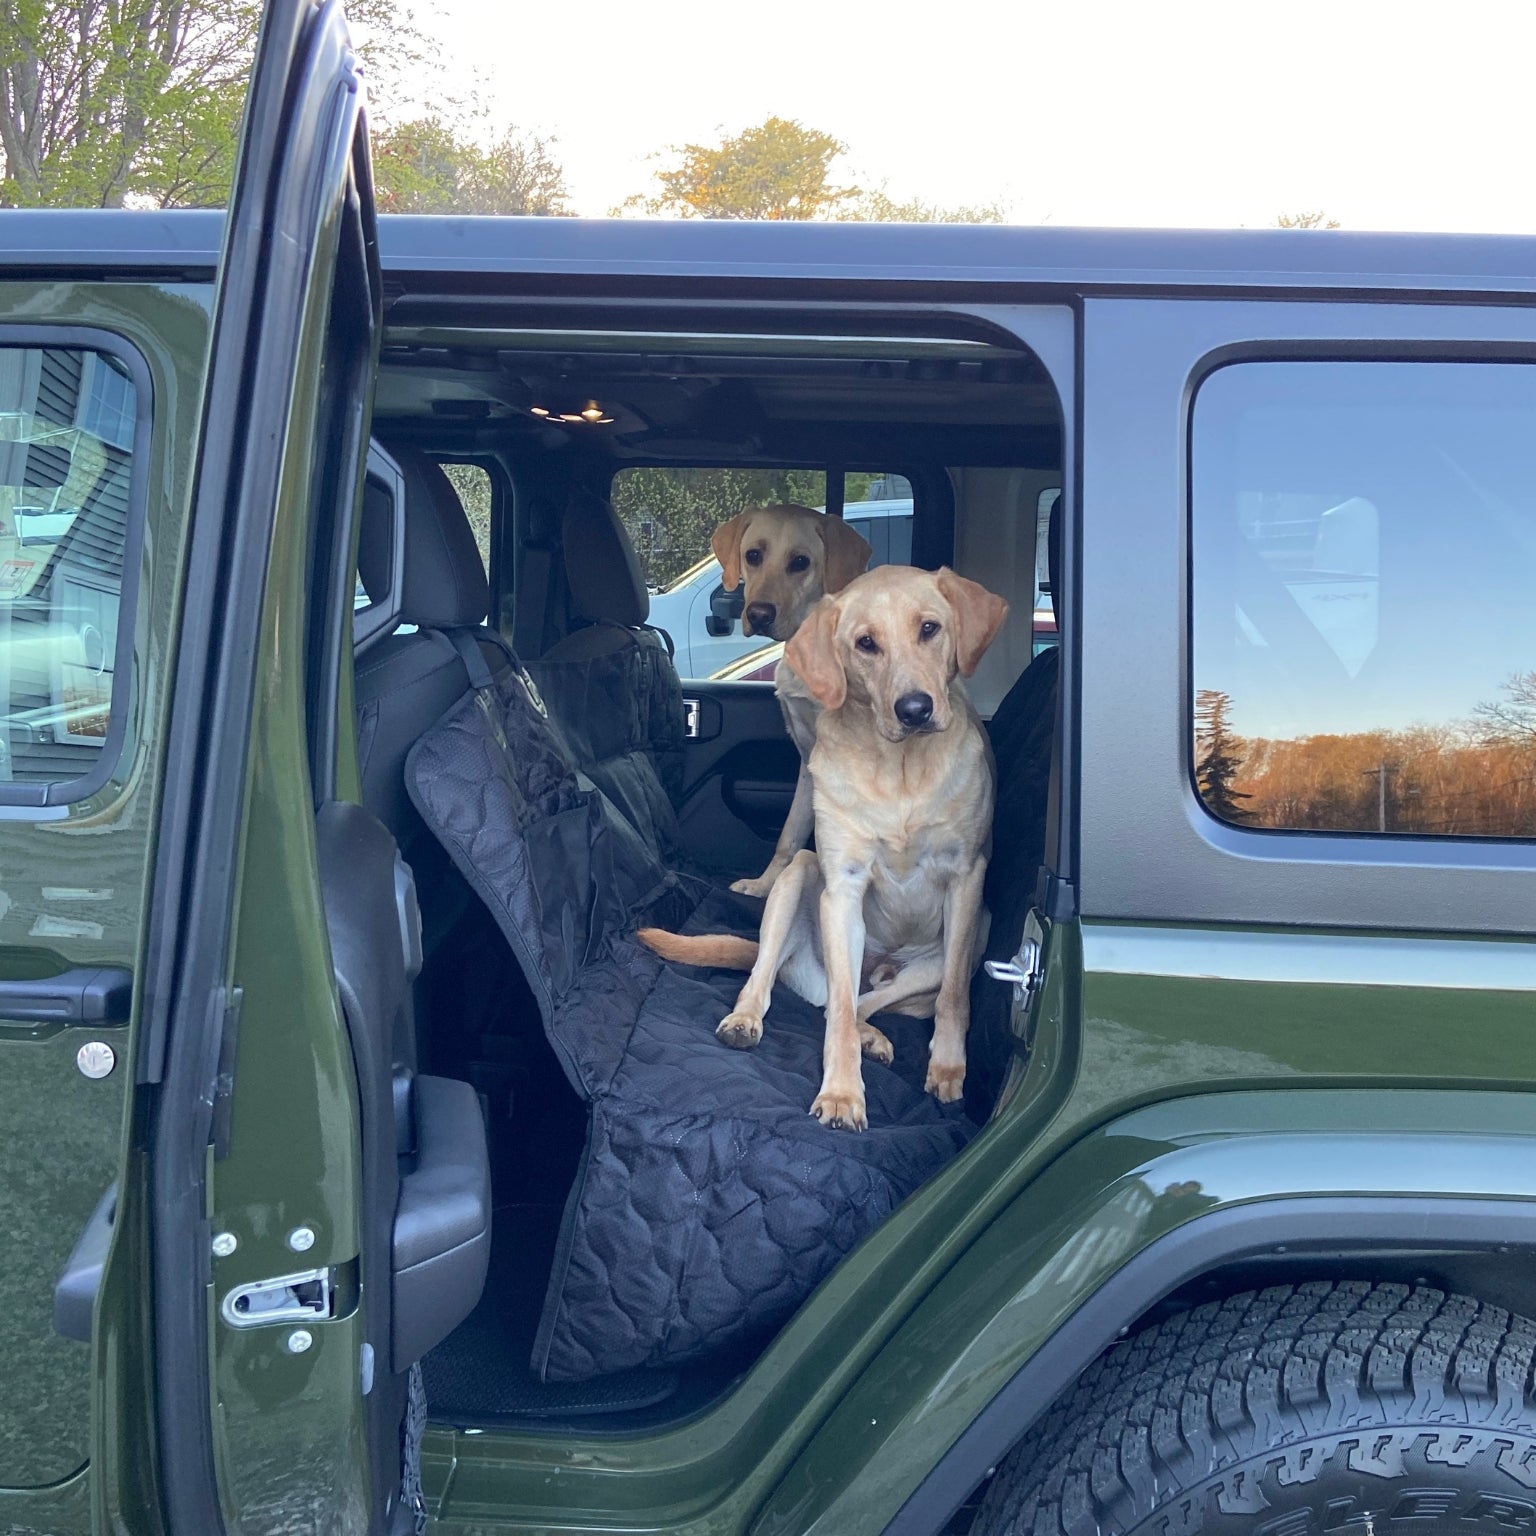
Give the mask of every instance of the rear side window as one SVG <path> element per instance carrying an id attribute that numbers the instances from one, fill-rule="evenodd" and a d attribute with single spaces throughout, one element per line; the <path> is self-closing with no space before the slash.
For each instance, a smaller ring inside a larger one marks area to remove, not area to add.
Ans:
<path id="1" fill-rule="evenodd" d="M 489 473 L 483 466 L 473 463 L 449 461 L 441 465 L 459 497 L 472 528 L 485 570 L 489 573 L 493 494 L 492 483 Z"/>
<path id="2" fill-rule="evenodd" d="M 1192 767 L 1206 809 L 1226 821 L 1259 828 L 1468 837 L 1536 837 L 1536 366 L 1503 363 L 1267 362 L 1229 365 L 1212 374 L 1197 392 L 1192 429 Z"/>
<path id="3" fill-rule="evenodd" d="M 610 498 L 636 549 L 647 583 L 655 591 L 663 591 L 711 557 L 710 538 L 715 528 L 749 506 L 786 502 L 824 510 L 828 496 L 827 473 L 818 469 L 683 468 L 624 468 L 614 476 Z M 898 559 L 893 550 L 901 552 L 900 564 L 910 559 L 913 494 L 909 480 L 898 474 L 847 470 L 843 476 L 844 518 L 867 538 L 874 550 L 871 567 Z"/>
<path id="4" fill-rule="evenodd" d="M 131 654 L 128 581 L 133 571 L 149 401 L 134 358 L 84 347 L 7 345 L 0 337 L 0 696 L 6 712 L 0 742 L 0 802 L 58 802 L 79 798 L 106 780 L 126 725 Z"/>

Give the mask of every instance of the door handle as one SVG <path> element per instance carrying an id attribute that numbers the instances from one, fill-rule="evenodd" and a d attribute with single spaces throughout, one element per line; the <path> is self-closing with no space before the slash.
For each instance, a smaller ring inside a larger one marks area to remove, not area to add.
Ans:
<path id="1" fill-rule="evenodd" d="M 125 1026 L 129 1021 L 132 997 L 132 972 L 122 967 L 80 967 L 48 978 L 0 981 L 0 1021 L 98 1027 Z"/>

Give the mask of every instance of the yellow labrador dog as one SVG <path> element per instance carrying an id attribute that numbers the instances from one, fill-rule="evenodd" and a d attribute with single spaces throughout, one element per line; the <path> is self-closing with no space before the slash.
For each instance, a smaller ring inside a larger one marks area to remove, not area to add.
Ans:
<path id="1" fill-rule="evenodd" d="M 935 1019 L 926 1086 L 943 1103 L 959 1099 L 963 1087 L 971 973 L 987 937 L 981 887 L 990 850 L 995 771 L 988 741 L 960 678 L 971 675 L 1008 614 L 1004 600 L 945 568 L 936 573 L 889 565 L 868 573 L 819 603 L 787 646 L 786 657 L 822 710 L 810 759 L 817 852 L 796 852 L 766 901 L 759 942 L 727 936 L 681 936 L 646 928 L 636 937 L 661 956 L 694 964 L 751 967 L 751 974 L 717 1033 L 725 1042 L 746 1049 L 760 1041 L 773 983 L 778 976 L 809 1001 L 826 1006 L 823 1082 L 810 1112 L 828 1126 L 858 1130 L 867 1124 L 860 1054 L 890 1062 L 892 1045 L 868 1020 L 883 1008 Z"/>
<path id="2" fill-rule="evenodd" d="M 743 633 L 785 641 L 794 636 L 808 613 L 824 594 L 838 592 L 865 570 L 872 551 L 866 540 L 840 518 L 791 503 L 748 508 L 716 529 L 710 542 L 722 569 L 722 585 L 730 591 L 744 581 Z M 731 889 L 753 896 L 765 897 L 797 851 L 805 847 L 812 829 L 811 787 L 806 763 L 815 738 L 816 704 L 791 667 L 782 661 L 776 671 L 775 686 L 788 731 L 802 759 L 795 794 L 773 857 L 761 877 L 736 881 Z"/>

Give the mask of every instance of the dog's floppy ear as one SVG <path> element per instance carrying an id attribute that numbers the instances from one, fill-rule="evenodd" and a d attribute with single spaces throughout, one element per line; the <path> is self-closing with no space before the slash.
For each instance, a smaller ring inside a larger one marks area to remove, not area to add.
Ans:
<path id="1" fill-rule="evenodd" d="M 823 709 L 837 709 L 845 702 L 848 680 L 836 645 L 836 631 L 840 610 L 835 600 L 824 596 L 810 611 L 786 647 L 784 658 Z"/>
<path id="2" fill-rule="evenodd" d="M 740 586 L 742 578 L 741 559 L 741 545 L 748 517 L 757 508 L 747 508 L 715 529 L 711 537 L 711 547 L 722 568 L 722 585 L 728 592 Z"/>
<path id="3" fill-rule="evenodd" d="M 824 588 L 827 593 L 838 592 L 866 570 L 872 551 L 870 544 L 839 516 L 823 515 L 818 522 L 825 551 L 824 574 Z"/>
<path id="4" fill-rule="evenodd" d="M 968 678 L 974 673 L 981 658 L 1000 630 L 1008 613 L 1008 602 L 974 581 L 961 577 L 946 566 L 937 572 L 937 584 L 953 614 L 957 661 L 961 673 Z"/>

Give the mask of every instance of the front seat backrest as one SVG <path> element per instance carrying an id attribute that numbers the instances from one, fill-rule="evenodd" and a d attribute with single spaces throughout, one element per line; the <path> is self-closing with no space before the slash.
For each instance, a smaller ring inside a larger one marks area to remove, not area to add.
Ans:
<path id="1" fill-rule="evenodd" d="M 674 809 L 681 790 L 684 723 L 681 686 L 666 638 L 647 626 L 649 597 L 640 564 L 625 528 L 605 498 L 580 490 L 571 496 L 562 524 L 563 557 L 572 606 L 582 623 L 529 668 L 551 713 L 559 725 L 578 767 L 609 796 L 662 861 L 678 863 L 682 854 Z"/>
<path id="2" fill-rule="evenodd" d="M 427 948 L 432 949 L 455 914 L 443 904 L 447 858 L 421 822 L 405 791 L 404 762 L 412 746 L 472 685 L 458 641 L 473 636 L 476 650 L 493 675 L 511 663 L 482 625 L 490 599 L 485 570 L 463 507 L 440 465 L 416 450 L 396 453 L 404 481 L 404 550 L 401 583 L 401 630 L 375 642 L 359 661 L 355 684 L 358 758 L 364 806 L 390 830 L 415 873 L 421 893 Z M 392 529 L 364 524 L 362 538 L 392 538 Z M 373 553 L 360 547 L 359 564 L 366 566 Z"/>

